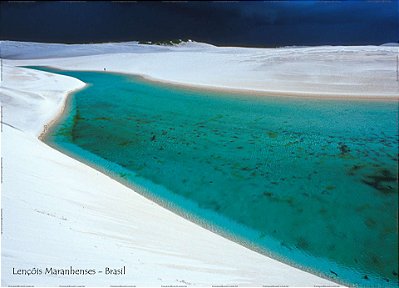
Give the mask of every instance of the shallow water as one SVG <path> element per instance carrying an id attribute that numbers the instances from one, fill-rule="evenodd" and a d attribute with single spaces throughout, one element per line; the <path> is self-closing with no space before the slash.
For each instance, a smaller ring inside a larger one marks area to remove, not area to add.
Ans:
<path id="1" fill-rule="evenodd" d="M 75 77 L 91 85 L 73 95 L 67 114 L 47 135 L 45 141 L 55 147 L 100 166 L 121 180 L 131 184 L 145 195 L 207 227 L 261 252 L 338 282 L 360 286 L 398 286 L 398 228 L 397 224 L 398 200 L 397 164 L 398 158 L 398 102 L 324 100 L 230 95 L 217 92 L 197 91 L 145 81 L 138 77 L 109 73 L 64 71 L 35 67 L 44 70 Z"/>

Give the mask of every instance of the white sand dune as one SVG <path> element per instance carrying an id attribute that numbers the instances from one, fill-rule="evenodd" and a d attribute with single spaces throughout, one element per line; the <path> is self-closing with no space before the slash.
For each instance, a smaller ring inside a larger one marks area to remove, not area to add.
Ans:
<path id="1" fill-rule="evenodd" d="M 0 92 L 3 115 L 2 151 L 3 163 L 2 208 L 2 285 L 38 285 L 42 286 L 65 285 L 136 285 L 140 286 L 181 285 L 197 286 L 226 285 L 252 286 L 273 285 L 307 286 L 336 284 L 254 252 L 202 228 L 180 217 L 148 200 L 105 175 L 49 147 L 37 139 L 44 126 L 60 113 L 68 92 L 83 87 L 84 83 L 74 78 L 16 67 L 23 65 L 48 65 L 65 69 L 102 70 L 141 74 L 161 80 L 185 84 L 292 93 L 332 95 L 358 97 L 389 97 L 396 100 L 399 95 L 395 72 L 395 47 L 331 47 L 264 49 L 219 48 L 204 44 L 191 43 L 177 47 L 163 47 L 147 46 L 131 43 L 84 45 L 56 45 L 2 41 L 1 46 L 4 66 Z M 68 267 L 103 270 L 107 267 L 126 267 L 126 275 L 61 276 L 45 275 L 14 275 L 13 268 L 24 269 L 53 267 L 59 269 Z"/>
<path id="2" fill-rule="evenodd" d="M 222 48 L 200 43 L 189 43 L 175 47 L 167 47 L 151 45 L 141 45 L 134 42 L 122 43 L 94 44 L 91 56 L 81 56 L 90 53 L 90 45 L 44 44 L 42 48 L 38 43 L 1 42 L 3 58 L 12 59 L 4 61 L 9 65 L 47 65 L 63 69 L 90 70 L 102 71 L 105 67 L 108 71 L 139 74 L 162 81 L 206 87 L 213 87 L 270 92 L 270 94 L 326 97 L 346 97 L 399 98 L 399 83 L 397 79 L 396 64 L 399 47 L 383 46 L 328 46 L 299 48 L 291 47 L 276 49 L 261 49 L 228 47 Z"/>

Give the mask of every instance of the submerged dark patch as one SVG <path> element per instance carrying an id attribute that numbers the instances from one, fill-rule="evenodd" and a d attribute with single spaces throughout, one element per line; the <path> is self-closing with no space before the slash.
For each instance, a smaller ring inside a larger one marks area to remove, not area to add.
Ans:
<path id="1" fill-rule="evenodd" d="M 120 180 L 143 189 L 135 189 L 163 203 L 177 205 L 189 219 L 196 219 L 210 229 L 229 233 L 244 239 L 246 245 L 272 256 L 322 274 L 335 280 L 358 285 L 390 285 L 384 279 L 396 279 L 391 270 L 397 271 L 397 191 L 397 152 L 398 134 L 391 122 L 396 119 L 397 109 L 389 103 L 350 101 L 313 100 L 268 98 L 252 98 L 185 90 L 151 83 L 115 74 L 84 72 L 61 72 L 93 84 L 75 94 L 75 116 L 65 119 L 45 140 L 60 149 L 78 149 L 84 158 L 89 151 L 102 159 L 97 161 L 107 169 L 118 165 Z M 384 245 L 380 244 L 380 237 L 384 238 Z M 110 86 L 115 91 L 109 96 Z M 369 279 L 363 279 L 366 272 Z"/>

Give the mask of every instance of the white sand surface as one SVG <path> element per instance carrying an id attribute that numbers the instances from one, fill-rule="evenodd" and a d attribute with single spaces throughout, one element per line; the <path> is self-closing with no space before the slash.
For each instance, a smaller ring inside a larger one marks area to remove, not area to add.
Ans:
<path id="1" fill-rule="evenodd" d="M 287 285 L 294 286 L 335 285 L 334 283 L 266 257 L 208 231 L 155 204 L 103 174 L 49 147 L 37 138 L 47 124 L 60 113 L 68 92 L 83 87 L 85 83 L 69 77 L 16 67 L 22 65 L 49 65 L 65 69 L 102 70 L 143 74 L 156 79 L 178 83 L 268 91 L 315 93 L 316 88 L 326 94 L 398 98 L 398 88 L 392 63 L 397 47 L 328 47 L 269 49 L 219 48 L 204 44 L 189 43 L 178 47 L 159 47 L 139 45 L 135 42 L 97 45 L 55 45 L 2 41 L 1 46 L 2 56 L 10 59 L 4 60 L 3 77 L 0 88 L 1 104 L 3 108 L 2 144 L 3 170 L 2 201 L 2 285 L 84 285 L 91 286 L 128 285 L 149 286 L 172 285 L 237 285 L 242 286 Z M 52 267 L 60 269 L 68 267 L 103 270 L 107 267 L 118 268 L 126 265 L 126 275 L 105 275 L 101 273 L 83 276 L 44 275 L 44 269 Z M 20 269 L 43 269 L 42 275 L 20 275 L 13 273 Z"/>
<path id="2" fill-rule="evenodd" d="M 396 68 L 399 47 L 385 46 L 328 46 L 299 48 L 291 47 L 275 49 L 267 49 L 220 47 L 199 43 L 189 43 L 175 47 L 167 47 L 151 45 L 141 45 L 134 42 L 111 44 L 93 44 L 92 55 L 86 55 L 91 52 L 90 45 L 47 44 L 42 47 L 36 43 L 25 43 L 2 41 L 2 57 L 9 59 L 4 62 L 9 65 L 47 65 L 63 69 L 88 70 L 97 70 L 102 71 L 105 67 L 108 71 L 138 74 L 162 81 L 206 87 L 214 87 L 268 92 L 272 95 L 293 95 L 323 97 L 346 97 L 399 98 L 399 85 Z"/>

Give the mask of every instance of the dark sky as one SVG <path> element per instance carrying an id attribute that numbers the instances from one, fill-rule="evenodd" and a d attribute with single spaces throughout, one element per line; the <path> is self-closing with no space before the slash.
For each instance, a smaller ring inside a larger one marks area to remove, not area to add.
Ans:
<path id="1" fill-rule="evenodd" d="M 0 4 L 0 39 L 45 42 L 78 43 L 144 40 L 191 39 L 223 46 L 255 46 L 270 47 L 292 45 L 356 45 L 379 44 L 399 41 L 399 9 L 398 0 L 393 1 L 289 1 L 257 2 L 145 2 L 8 2 Z"/>

